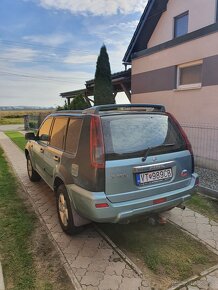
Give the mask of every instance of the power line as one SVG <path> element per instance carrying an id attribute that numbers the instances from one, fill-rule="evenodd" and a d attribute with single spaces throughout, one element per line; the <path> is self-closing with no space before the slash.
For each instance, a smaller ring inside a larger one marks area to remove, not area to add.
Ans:
<path id="1" fill-rule="evenodd" d="M 72 83 L 73 80 L 86 80 L 85 78 L 81 78 L 77 77 L 69 78 L 69 80 L 66 79 L 68 78 L 61 79 L 61 77 L 44 76 L 24 74 L 15 73 L 3 71 L 0 71 L 0 74 L 4 76 L 20 77 L 25 78 L 35 79 L 49 81 L 61 82 L 68 83 Z"/>
<path id="2" fill-rule="evenodd" d="M 73 65 L 82 65 L 82 63 L 65 62 L 49 60 L 48 59 L 42 60 L 33 60 L 29 59 L 15 58 L 4 58 L 0 57 L 0 61 L 1 60 L 9 62 L 17 62 L 22 63 L 20 62 L 35 63 L 50 63 L 54 64 Z M 93 63 L 94 64 L 90 63 L 84 63 L 84 65 L 96 65 Z"/>
<path id="3" fill-rule="evenodd" d="M 41 75 L 33 75 L 28 73 L 22 74 L 15 72 L 4 71 L 0 71 L 0 73 L 8 74 L 13 75 L 27 76 L 28 78 L 28 76 L 35 77 L 41 77 L 39 78 L 43 77 L 53 79 L 73 79 L 70 77 L 63 77 L 57 76 Z M 78 77 L 74 77 L 72 78 L 79 79 L 84 79 L 86 78 Z"/>
<path id="4" fill-rule="evenodd" d="M 0 42 L 4 44 L 2 45 L 10 46 L 19 45 L 20 48 L 21 44 L 23 46 L 37 47 L 37 48 L 40 47 L 49 49 L 53 50 L 69 52 L 70 51 L 75 51 L 75 53 L 81 52 L 84 53 L 90 53 L 90 50 L 85 50 L 81 51 L 80 49 L 75 49 L 71 50 L 70 48 L 68 49 L 55 46 L 50 46 L 42 44 L 36 44 L 28 42 L 22 42 L 7 40 L 0 39 Z"/>

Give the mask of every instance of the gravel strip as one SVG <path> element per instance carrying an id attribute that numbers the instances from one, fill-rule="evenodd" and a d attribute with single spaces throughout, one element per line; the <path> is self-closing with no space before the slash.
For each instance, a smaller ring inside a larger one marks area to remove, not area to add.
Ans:
<path id="1" fill-rule="evenodd" d="M 198 175 L 199 175 L 200 179 L 200 186 L 206 187 L 214 190 L 218 191 L 218 171 L 208 169 L 199 167 L 195 167 L 195 170 Z"/>

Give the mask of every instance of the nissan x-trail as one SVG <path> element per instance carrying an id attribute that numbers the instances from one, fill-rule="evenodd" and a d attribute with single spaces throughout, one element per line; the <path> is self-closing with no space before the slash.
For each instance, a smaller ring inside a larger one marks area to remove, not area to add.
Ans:
<path id="1" fill-rule="evenodd" d="M 36 135 L 30 133 L 26 133 L 27 144 L 25 150 L 27 161 L 27 169 L 30 180 L 34 182 L 43 179 L 56 194 L 58 216 L 62 229 L 69 234 L 76 233 L 81 226 L 91 221 L 116 223 L 123 222 L 143 216 L 162 212 L 180 205 L 190 198 L 198 182 L 198 176 L 194 172 L 194 161 L 192 149 L 189 140 L 180 125 L 172 115 L 166 112 L 164 107 L 160 105 L 110 105 L 93 107 L 82 111 L 62 111 L 49 115 L 43 122 Z"/>

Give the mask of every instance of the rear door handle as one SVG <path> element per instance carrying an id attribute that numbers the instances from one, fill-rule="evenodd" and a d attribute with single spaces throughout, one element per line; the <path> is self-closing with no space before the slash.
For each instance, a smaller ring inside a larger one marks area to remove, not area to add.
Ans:
<path id="1" fill-rule="evenodd" d="M 40 152 L 43 153 L 44 153 L 44 149 L 42 148 L 40 148 Z"/>
<path id="2" fill-rule="evenodd" d="M 54 161 L 59 162 L 60 161 L 60 157 L 56 156 L 53 157 Z"/>

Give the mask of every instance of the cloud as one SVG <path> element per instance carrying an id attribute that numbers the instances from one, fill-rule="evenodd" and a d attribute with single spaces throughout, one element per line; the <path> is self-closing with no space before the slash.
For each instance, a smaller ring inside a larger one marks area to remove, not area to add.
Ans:
<path id="1" fill-rule="evenodd" d="M 115 72 L 123 70 L 122 61 L 124 55 L 129 44 L 132 36 L 135 30 L 139 20 L 133 20 L 131 21 L 123 22 L 106 25 L 95 25 L 95 29 L 93 29 L 91 24 L 88 20 L 85 26 L 89 34 L 93 36 L 94 39 L 99 39 L 99 43 L 105 43 L 109 55 L 112 72 Z"/>
<path id="2" fill-rule="evenodd" d="M 20 62 L 23 59 L 27 60 L 31 60 L 35 58 L 38 54 L 38 52 L 37 51 L 30 48 L 14 47 L 13 48 L 9 48 L 6 50 L 2 50 L 1 53 L 1 58 L 6 59 L 12 60 L 16 61 L 16 60 Z"/>
<path id="3" fill-rule="evenodd" d="M 15 75 L 9 75 L 6 73 L 0 73 L 0 87 L 2 88 L 0 92 L 0 105 L 25 105 L 48 106 L 56 106 L 63 103 L 62 99 L 59 95 L 61 92 L 70 91 L 78 89 L 85 88 L 84 84 L 86 80 L 93 78 L 93 74 L 81 70 L 75 71 L 65 71 L 57 70 L 46 68 L 42 66 L 38 66 L 33 68 L 18 68 L 11 66 L 7 66 L 0 63 L 1 71 L 9 72 Z M 36 78 L 41 76 L 43 79 Z M 29 77 L 23 77 L 24 75 Z"/>
<path id="4" fill-rule="evenodd" d="M 114 15 L 119 13 L 124 14 L 130 14 L 136 12 L 142 12 L 148 2 L 145 0 L 90 0 L 73 0 L 75 1 L 69 0 L 38 0 L 41 6 L 45 8 L 51 8 L 59 10 L 65 10 L 70 12 L 73 14 L 81 14 L 104 15 Z"/>
<path id="5" fill-rule="evenodd" d="M 64 63 L 73 64 L 95 64 L 97 60 L 97 54 L 87 54 L 79 53 L 75 54 L 75 52 L 71 52 L 73 53 L 69 53 L 69 55 L 64 59 Z"/>
<path id="6" fill-rule="evenodd" d="M 45 45 L 48 46 L 58 46 L 70 41 L 71 39 L 72 41 L 72 35 L 68 34 L 51 34 L 47 35 L 42 35 L 24 36 L 23 38 L 24 40 L 39 44 Z"/>

